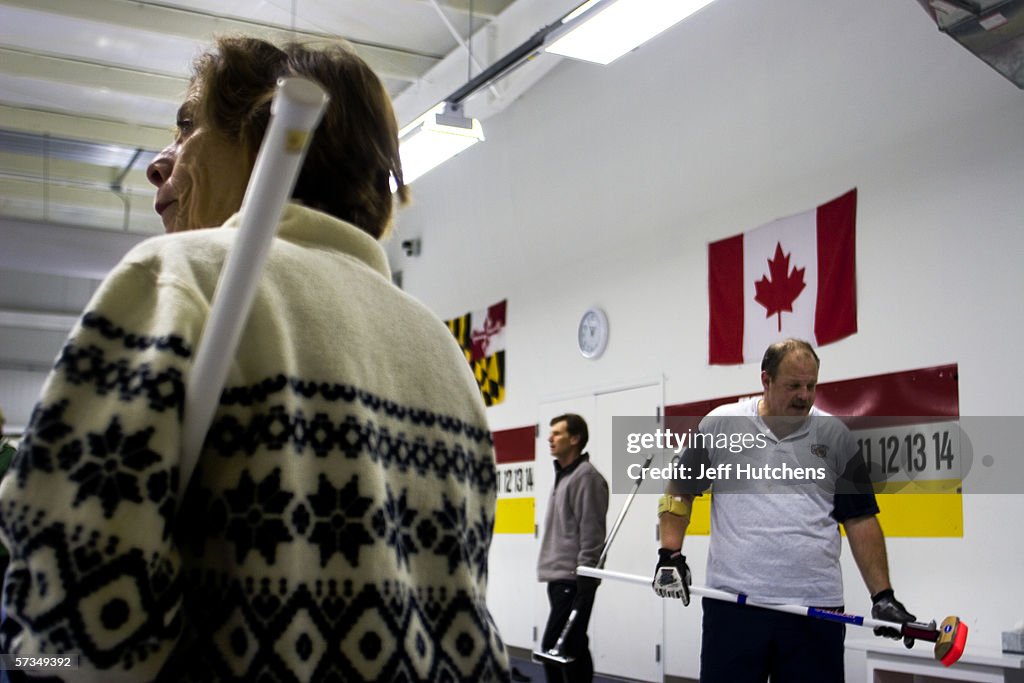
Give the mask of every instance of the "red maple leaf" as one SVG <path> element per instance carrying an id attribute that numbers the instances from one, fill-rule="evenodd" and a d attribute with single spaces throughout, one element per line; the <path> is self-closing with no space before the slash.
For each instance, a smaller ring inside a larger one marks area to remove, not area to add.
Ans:
<path id="1" fill-rule="evenodd" d="M 774 314 L 778 316 L 778 328 L 781 333 L 781 312 L 793 312 L 792 304 L 806 286 L 804 280 L 805 268 L 794 268 L 790 271 L 789 266 L 790 254 L 784 254 L 781 247 L 781 243 L 777 242 L 774 257 L 768 260 L 770 278 L 766 275 L 755 283 L 755 300 L 766 308 L 766 318 Z"/>

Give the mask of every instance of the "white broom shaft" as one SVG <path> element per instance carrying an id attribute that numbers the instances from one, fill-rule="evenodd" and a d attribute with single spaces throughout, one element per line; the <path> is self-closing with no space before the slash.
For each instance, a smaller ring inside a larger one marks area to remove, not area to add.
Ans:
<path id="1" fill-rule="evenodd" d="M 834 613 L 809 607 L 789 604 L 764 604 L 750 601 L 745 596 L 703 586 L 691 585 L 690 594 L 736 603 L 804 616 L 871 628 L 878 627 L 891 627 L 899 631 L 903 627 L 902 623 L 885 621 L 855 615 Z M 597 578 L 644 585 L 650 588 L 653 578 L 644 576 L 579 566 L 576 574 Z"/>
<path id="2" fill-rule="evenodd" d="M 285 203 L 290 197 L 305 155 L 307 144 L 321 117 L 328 98 L 319 86 L 303 78 L 279 79 L 271 110 L 272 115 L 242 203 L 240 226 L 218 282 L 210 314 L 197 350 L 186 391 L 179 486 L 179 502 L 187 487 L 198 458 L 238 344 L 241 332 L 248 315 L 262 267 L 275 235 Z"/>

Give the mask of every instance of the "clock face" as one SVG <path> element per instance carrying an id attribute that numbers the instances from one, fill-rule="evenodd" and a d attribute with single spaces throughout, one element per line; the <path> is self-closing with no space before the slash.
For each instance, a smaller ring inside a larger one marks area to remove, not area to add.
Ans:
<path id="1" fill-rule="evenodd" d="M 581 318 L 578 327 L 578 347 L 583 356 L 589 358 L 595 358 L 601 355 L 605 349 L 608 339 L 609 328 L 607 316 L 599 309 L 593 308 L 586 311 Z"/>

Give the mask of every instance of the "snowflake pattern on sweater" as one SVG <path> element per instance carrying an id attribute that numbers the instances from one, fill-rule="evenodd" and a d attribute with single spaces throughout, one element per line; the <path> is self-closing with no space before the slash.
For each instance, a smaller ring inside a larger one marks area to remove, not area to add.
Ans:
<path id="1" fill-rule="evenodd" d="M 445 327 L 388 283 L 381 259 L 356 229 L 308 210 L 290 206 L 248 326 L 244 340 L 178 515 L 177 457 L 188 373 L 229 228 L 149 241 L 129 255 L 102 286 L 57 360 L 0 492 L 0 534 L 13 550 L 3 598 L 9 617 L 0 636 L 3 652 L 80 654 L 83 677 L 93 672 L 98 680 L 234 681 L 493 681 L 508 679 L 505 649 L 486 607 L 487 556 L 492 533 L 496 484 L 491 439 L 475 383 Z M 331 325 L 308 322 L 309 310 L 293 310 L 303 284 L 290 266 L 300 259 L 346 302 L 323 314 Z M 324 253 L 309 257 L 311 241 Z M 381 317 L 383 303 L 395 312 Z"/>

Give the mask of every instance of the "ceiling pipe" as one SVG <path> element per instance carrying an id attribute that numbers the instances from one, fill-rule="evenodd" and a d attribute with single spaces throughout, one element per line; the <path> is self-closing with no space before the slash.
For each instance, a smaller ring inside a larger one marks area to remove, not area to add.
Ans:
<path id="1" fill-rule="evenodd" d="M 135 150 L 133 155 L 118 175 L 112 182 L 110 186 L 111 190 L 117 193 L 122 191 L 122 184 L 124 180 L 144 151 L 141 147 L 137 147 Z"/>
<path id="2" fill-rule="evenodd" d="M 506 76 L 539 53 L 544 46 L 572 30 L 595 14 L 616 1 L 614 0 L 599 0 L 591 3 L 584 2 L 565 14 L 560 18 L 536 31 L 533 35 L 510 52 L 445 98 L 444 102 L 456 106 L 483 88 Z M 586 12 L 579 11 L 583 6 L 591 4 Z"/>

